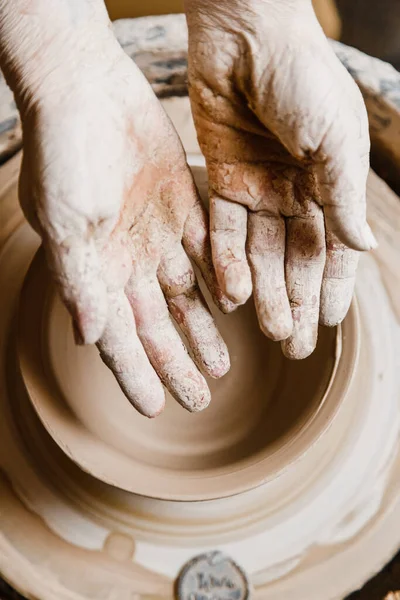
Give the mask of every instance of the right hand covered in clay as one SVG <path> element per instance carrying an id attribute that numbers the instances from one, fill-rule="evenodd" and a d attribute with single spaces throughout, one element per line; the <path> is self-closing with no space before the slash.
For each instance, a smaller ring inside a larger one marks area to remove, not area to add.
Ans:
<path id="1" fill-rule="evenodd" d="M 17 26 L 3 13 L 3 40 L 2 65 L 16 95 L 23 123 L 24 149 L 20 185 L 20 198 L 26 217 L 42 238 L 50 268 L 84 343 L 97 343 L 104 362 L 110 367 L 127 397 L 142 414 L 155 417 L 164 407 L 163 383 L 175 398 L 190 411 L 202 410 L 209 403 L 210 395 L 205 379 L 188 354 L 170 318 L 170 312 L 186 336 L 198 366 L 211 377 L 221 377 L 229 368 L 229 355 L 199 289 L 189 255 L 199 267 L 215 300 L 227 312 L 232 306 L 218 290 L 212 269 L 207 220 L 177 135 L 146 80 L 114 39 L 102 2 L 87 0 L 81 2 L 33 0 L 28 11 L 22 5 Z M 18 51 L 10 49 L 17 31 Z"/>
<path id="2" fill-rule="evenodd" d="M 305 358 L 314 350 L 317 339 L 318 322 L 332 326 L 340 323 L 347 313 L 352 296 L 359 250 L 369 250 L 376 243 L 366 221 L 366 181 L 369 164 L 369 139 L 367 114 L 359 89 L 332 51 L 315 17 L 310 0 L 185 0 L 189 34 L 189 88 L 194 119 L 201 148 L 206 159 L 209 181 L 212 253 L 219 283 L 228 296 L 237 303 L 244 303 L 253 291 L 261 329 L 270 339 L 281 340 L 284 353 L 291 358 Z"/>

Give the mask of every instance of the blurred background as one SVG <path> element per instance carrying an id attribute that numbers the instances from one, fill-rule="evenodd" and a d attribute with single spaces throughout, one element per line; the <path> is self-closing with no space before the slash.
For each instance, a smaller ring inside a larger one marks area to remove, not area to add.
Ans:
<path id="1" fill-rule="evenodd" d="M 313 0 L 315 11 L 326 34 L 330 37 L 340 40 L 349 45 L 354 46 L 367 53 L 392 63 L 400 71 L 400 0 Z M 123 18 L 183 12 L 183 0 L 105 0 L 112 20 Z"/>

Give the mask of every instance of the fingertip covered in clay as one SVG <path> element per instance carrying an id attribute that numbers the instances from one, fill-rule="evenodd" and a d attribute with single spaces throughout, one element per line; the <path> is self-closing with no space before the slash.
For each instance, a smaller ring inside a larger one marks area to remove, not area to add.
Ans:
<path id="1" fill-rule="evenodd" d="M 142 415 L 151 419 L 156 417 L 161 414 L 165 406 L 165 391 L 161 383 L 157 377 L 149 377 L 146 383 L 145 387 L 129 380 L 129 376 L 125 378 L 118 376 L 117 380 L 122 390 L 126 397 L 135 409 Z"/>
<path id="2" fill-rule="evenodd" d="M 201 412 L 208 407 L 211 401 L 211 393 L 206 384 L 205 389 L 194 392 L 190 395 L 191 396 L 186 398 L 184 404 L 179 398 L 178 401 L 188 412 L 193 413 Z"/>
<path id="3" fill-rule="evenodd" d="M 229 314 L 235 311 L 240 305 L 230 299 L 220 290 L 218 290 L 218 294 L 214 294 L 213 297 L 214 302 L 219 310 L 224 314 Z"/>
<path id="4" fill-rule="evenodd" d="M 275 342 L 282 342 L 286 340 L 291 336 L 293 329 L 293 325 L 292 320 L 287 319 L 285 315 L 282 315 L 282 318 L 275 319 L 277 321 L 272 321 L 269 319 L 264 319 L 258 315 L 259 324 L 261 329 L 265 336 Z"/>
<path id="5" fill-rule="evenodd" d="M 362 252 L 377 249 L 378 243 L 369 225 L 366 221 L 360 225 L 358 221 L 350 212 L 348 207 L 338 206 L 325 206 L 324 208 L 326 227 L 336 235 L 340 240 L 344 244 L 350 249 Z"/>
<path id="6" fill-rule="evenodd" d="M 328 327 L 334 327 L 339 325 L 345 318 L 349 310 L 353 295 L 354 284 L 345 279 L 341 281 L 337 279 L 332 281 L 328 279 L 323 281 L 321 295 L 320 312 L 319 321 L 320 325 Z"/>
<path id="7" fill-rule="evenodd" d="M 297 336 L 292 335 L 287 339 L 281 342 L 282 351 L 285 357 L 291 360 L 301 360 L 305 359 L 311 355 L 314 351 L 316 347 L 317 341 L 317 335 L 313 335 L 313 333 L 307 335 Z"/>
<path id="8" fill-rule="evenodd" d="M 206 371 L 207 375 L 212 378 L 215 379 L 219 379 L 226 375 L 229 371 L 231 367 L 230 360 L 228 354 L 227 360 L 221 360 L 219 365 L 212 365 L 211 368 Z"/>
<path id="9" fill-rule="evenodd" d="M 233 262 L 228 265 L 223 273 L 222 280 L 223 288 L 228 298 L 237 305 L 242 305 L 248 300 L 252 293 L 252 283 L 250 270 L 248 264 L 243 261 L 238 262 Z"/>
<path id="10" fill-rule="evenodd" d="M 219 338 L 215 344 L 208 346 L 207 352 L 203 351 L 202 354 L 201 359 L 196 358 L 196 362 L 204 374 L 214 379 L 219 379 L 229 372 L 231 365 L 228 348 L 219 333 L 218 336 Z"/>

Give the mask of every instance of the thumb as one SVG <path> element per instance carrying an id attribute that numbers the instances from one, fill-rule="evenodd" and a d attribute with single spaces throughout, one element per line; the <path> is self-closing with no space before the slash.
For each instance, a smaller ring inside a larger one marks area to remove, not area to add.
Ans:
<path id="1" fill-rule="evenodd" d="M 377 243 L 371 230 L 366 220 L 366 186 L 369 164 L 367 151 L 363 160 L 360 154 L 357 142 L 350 139 L 343 139 L 339 123 L 330 128 L 323 141 L 316 155 L 315 168 L 325 215 L 326 227 L 333 233 L 348 247 L 360 251 L 370 250 L 376 247 Z"/>
<path id="2" fill-rule="evenodd" d="M 102 272 L 99 254 L 93 240 L 86 240 L 71 235 L 60 243 L 47 239 L 44 243 L 48 263 L 58 286 L 61 297 L 73 318 L 83 343 L 92 344 L 98 341 L 102 334 L 106 324 L 108 304 L 106 286 L 102 278 Z"/>

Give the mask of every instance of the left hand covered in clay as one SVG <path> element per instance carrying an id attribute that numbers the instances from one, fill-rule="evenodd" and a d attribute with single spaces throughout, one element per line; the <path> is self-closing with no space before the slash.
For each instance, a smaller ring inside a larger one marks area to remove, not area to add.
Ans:
<path id="1" fill-rule="evenodd" d="M 199 197 L 178 136 L 147 81 L 114 38 L 102 0 L 55 0 L 49 5 L 46 0 L 32 0 L 28 10 L 23 0 L 16 6 L 13 1 L 0 5 L 0 62 L 15 93 L 23 124 L 24 149 L 19 188 L 20 201 L 28 220 L 42 238 L 48 262 L 62 298 L 73 318 L 83 342 L 97 344 L 103 359 L 113 372 L 126 396 L 141 413 L 151 417 L 156 416 L 164 407 L 163 383 L 173 396 L 189 411 L 203 410 L 210 402 L 210 392 L 205 379 L 197 367 L 212 377 L 221 377 L 229 368 L 229 355 L 199 288 L 190 258 L 196 263 L 217 303 L 226 312 L 234 307 L 218 289 L 212 267 L 207 216 Z M 184 333 L 193 354 L 192 360 L 171 320 L 170 314 Z"/>
<path id="2" fill-rule="evenodd" d="M 296 359 L 305 358 L 315 349 L 319 324 L 333 326 L 343 321 L 351 301 L 359 251 L 375 247 L 375 240 L 366 222 L 366 181 L 369 165 L 369 139 L 367 114 L 360 91 L 331 49 L 315 17 L 310 0 L 226 0 L 216 3 L 206 0 L 185 0 L 189 32 L 189 86 L 192 108 L 200 145 L 208 164 L 213 261 L 221 287 L 232 300 L 243 304 L 253 292 L 261 329 L 270 339 L 281 340 L 285 356 Z"/>

